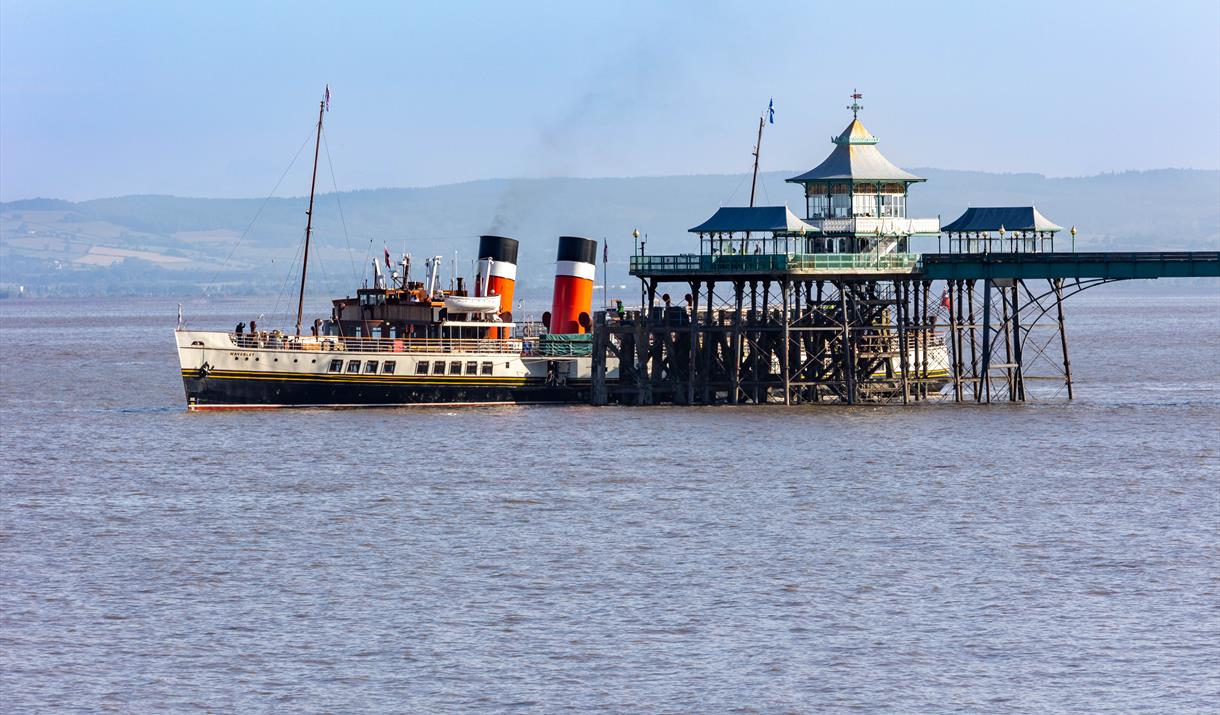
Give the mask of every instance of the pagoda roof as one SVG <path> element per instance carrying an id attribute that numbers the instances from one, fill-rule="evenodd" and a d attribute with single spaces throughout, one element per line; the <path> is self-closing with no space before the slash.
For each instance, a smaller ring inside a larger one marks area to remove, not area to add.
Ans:
<path id="1" fill-rule="evenodd" d="M 856 117 L 840 135 L 832 140 L 836 146 L 829 156 L 815 168 L 798 176 L 787 179 L 788 182 L 799 183 L 834 180 L 857 181 L 888 181 L 917 182 L 925 180 L 896 166 L 883 156 L 876 146 L 878 140 L 867 130 Z"/>
<path id="2" fill-rule="evenodd" d="M 1033 206 L 1024 207 L 975 207 L 967 209 L 959 218 L 947 225 L 943 226 L 941 230 L 946 233 L 998 231 L 1002 227 L 1007 231 L 1057 232 L 1063 228 L 1051 222 Z"/>
<path id="3" fill-rule="evenodd" d="M 768 206 L 766 207 L 722 207 L 703 223 L 688 230 L 693 233 L 726 233 L 752 231 L 790 232 L 800 232 L 815 233 L 820 231 L 798 218 L 785 206 Z"/>

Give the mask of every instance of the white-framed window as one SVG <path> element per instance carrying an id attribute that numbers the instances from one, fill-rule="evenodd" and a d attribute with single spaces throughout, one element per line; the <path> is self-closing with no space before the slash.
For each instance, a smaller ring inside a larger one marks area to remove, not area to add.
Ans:
<path id="1" fill-rule="evenodd" d="M 906 213 L 905 207 L 906 201 L 905 195 L 893 194 L 881 194 L 881 215 L 884 217 L 905 217 Z"/>

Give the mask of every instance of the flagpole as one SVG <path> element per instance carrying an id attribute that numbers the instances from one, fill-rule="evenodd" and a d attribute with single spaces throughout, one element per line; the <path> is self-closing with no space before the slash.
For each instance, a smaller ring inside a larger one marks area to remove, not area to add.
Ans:
<path id="1" fill-rule="evenodd" d="M 608 243 L 604 235 L 603 237 L 603 309 L 608 311 Z"/>
<path id="2" fill-rule="evenodd" d="M 316 180 L 320 146 L 320 139 L 323 123 L 323 114 L 326 108 L 329 91 L 327 86 L 326 93 L 326 98 L 320 102 L 314 160 L 309 203 L 307 214 L 307 220 L 301 280 L 295 330 L 296 337 L 300 337 L 303 312 L 303 302 L 308 263 L 313 211 L 316 186 Z"/>

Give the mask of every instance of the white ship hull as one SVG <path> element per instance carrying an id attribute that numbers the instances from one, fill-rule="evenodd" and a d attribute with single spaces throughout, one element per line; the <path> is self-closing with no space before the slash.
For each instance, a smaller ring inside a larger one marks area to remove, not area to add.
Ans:
<path id="1" fill-rule="evenodd" d="M 548 357 L 528 355 L 531 346 L 519 340 L 369 340 L 334 338 L 296 339 L 272 335 L 250 336 L 219 332 L 182 330 L 175 333 L 188 406 L 190 410 L 306 406 L 345 407 L 368 406 L 549 403 L 589 402 L 592 371 L 592 357 Z M 617 364 L 608 365 L 608 379 L 617 379 Z"/>

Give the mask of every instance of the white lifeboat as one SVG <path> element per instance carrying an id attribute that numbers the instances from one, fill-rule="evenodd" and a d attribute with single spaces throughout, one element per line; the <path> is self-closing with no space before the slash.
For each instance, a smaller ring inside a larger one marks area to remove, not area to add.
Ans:
<path id="1" fill-rule="evenodd" d="M 500 296 L 493 295 L 489 296 L 445 296 L 444 303 L 448 313 L 484 314 L 489 313 L 498 313 L 500 309 Z"/>

